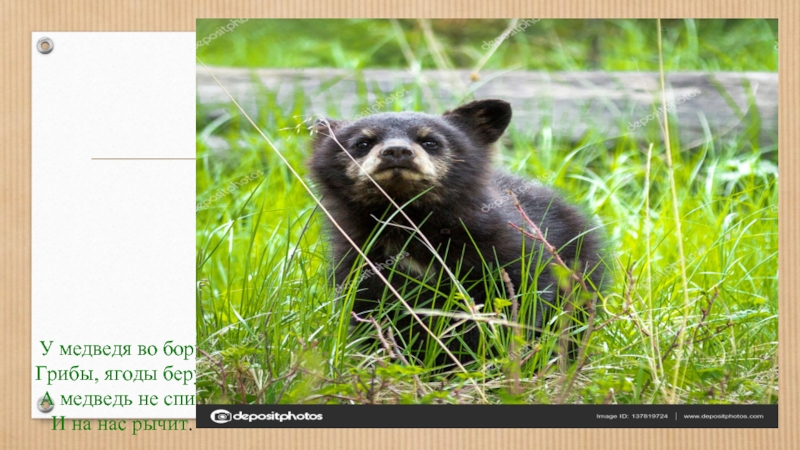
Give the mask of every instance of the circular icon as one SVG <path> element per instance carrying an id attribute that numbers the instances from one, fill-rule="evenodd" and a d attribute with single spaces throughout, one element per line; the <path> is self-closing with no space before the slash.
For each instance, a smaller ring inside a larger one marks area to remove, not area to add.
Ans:
<path id="1" fill-rule="evenodd" d="M 45 401 L 44 397 L 40 397 L 37 402 L 37 408 L 43 413 L 47 413 L 53 410 L 54 406 L 50 401 Z"/>
<path id="2" fill-rule="evenodd" d="M 211 420 L 216 423 L 221 424 L 227 423 L 232 420 L 230 412 L 226 410 L 222 409 L 218 409 L 211 413 Z"/>
<path id="3" fill-rule="evenodd" d="M 38 40 L 37 45 L 37 49 L 40 53 L 45 54 L 52 52 L 54 45 L 53 41 L 49 38 L 45 37 Z"/>

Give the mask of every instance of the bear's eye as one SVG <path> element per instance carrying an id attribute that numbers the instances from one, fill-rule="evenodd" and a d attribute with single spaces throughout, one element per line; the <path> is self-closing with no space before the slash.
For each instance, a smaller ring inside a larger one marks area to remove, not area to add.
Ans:
<path id="1" fill-rule="evenodd" d="M 355 149 L 356 148 L 360 150 L 364 150 L 370 147 L 371 145 L 369 141 L 361 140 L 362 141 L 358 141 L 355 145 Z"/>
<path id="2" fill-rule="evenodd" d="M 432 150 L 438 148 L 438 143 L 435 141 L 431 140 L 427 140 L 421 143 L 424 148 Z"/>

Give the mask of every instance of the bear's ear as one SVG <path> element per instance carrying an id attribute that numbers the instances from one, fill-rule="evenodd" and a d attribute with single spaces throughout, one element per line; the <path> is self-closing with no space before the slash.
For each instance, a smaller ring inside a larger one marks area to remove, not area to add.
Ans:
<path id="1" fill-rule="evenodd" d="M 512 116 L 512 110 L 509 103 L 501 100 L 493 99 L 475 101 L 461 106 L 451 111 L 445 112 L 443 117 L 454 125 L 477 138 L 482 144 L 487 145 L 496 142 L 501 136 L 509 124 Z"/>

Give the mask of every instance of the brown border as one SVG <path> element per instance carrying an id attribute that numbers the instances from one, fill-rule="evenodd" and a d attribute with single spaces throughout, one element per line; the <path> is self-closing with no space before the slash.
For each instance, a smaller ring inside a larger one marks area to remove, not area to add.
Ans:
<path id="1" fill-rule="evenodd" d="M 4 109 L 0 123 L 0 184 L 0 222 L 3 233 L 0 242 L 0 290 L 3 361 L 0 365 L 0 412 L 0 443 L 3 448 L 56 448 L 60 449 L 117 448 L 278 448 L 282 449 L 433 448 L 482 449 L 488 448 L 603 449 L 784 449 L 800 447 L 798 376 L 798 333 L 785 325 L 798 317 L 798 309 L 787 293 L 799 291 L 794 287 L 800 278 L 795 255 L 797 234 L 787 227 L 800 213 L 795 201 L 800 193 L 800 177 L 785 177 L 800 161 L 790 150 L 800 137 L 800 85 L 796 76 L 800 63 L 796 59 L 800 41 L 800 3 L 795 0 L 723 1 L 672 0 L 667 2 L 652 0 L 469 1 L 395 0 L 381 2 L 366 0 L 263 0 L 241 1 L 211 0 L 148 0 L 113 2 L 106 0 L 5 0 L 2 4 L 2 69 L 0 73 L 0 108 Z M 727 430 L 692 429 L 676 430 L 639 429 L 536 429 L 326 430 L 237 430 L 149 431 L 133 437 L 129 431 L 50 431 L 52 422 L 29 419 L 31 253 L 30 62 L 31 31 L 193 31 L 197 17 L 433 17 L 437 18 L 546 17 L 604 18 L 660 16 L 710 18 L 737 17 L 780 18 L 780 70 L 780 237 L 782 244 L 779 260 L 781 269 L 780 298 L 780 412 L 779 429 Z"/>

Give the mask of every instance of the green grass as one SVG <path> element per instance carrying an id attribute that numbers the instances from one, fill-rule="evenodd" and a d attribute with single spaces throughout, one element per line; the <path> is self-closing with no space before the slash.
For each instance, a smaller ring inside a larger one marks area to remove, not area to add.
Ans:
<path id="1" fill-rule="evenodd" d="M 348 292 L 338 299 L 328 271 L 331 262 L 322 230 L 325 218 L 305 190 L 259 134 L 235 110 L 216 121 L 200 120 L 210 112 L 198 108 L 197 203 L 206 206 L 197 212 L 197 324 L 198 338 L 197 391 L 199 403 L 555 403 L 777 403 L 777 242 L 777 149 L 760 147 L 751 128 L 722 144 L 710 139 L 702 146 L 685 151 L 673 140 L 672 147 L 680 236 L 676 230 L 664 144 L 655 132 L 652 141 L 602 140 L 590 132 L 582 143 L 568 142 L 543 130 L 509 129 L 500 145 L 498 165 L 561 190 L 570 199 L 600 219 L 614 257 L 609 264 L 614 279 L 599 302 L 595 330 L 585 348 L 586 364 L 581 367 L 558 356 L 561 317 L 556 318 L 543 338 L 526 349 L 499 320 L 510 315 L 505 303 L 484 306 L 490 321 L 479 323 L 487 345 L 486 357 L 463 372 L 437 373 L 429 361 L 414 362 L 412 355 L 392 359 L 379 344 L 365 350 L 357 341 L 376 330 L 368 323 L 349 333 Z M 773 53 L 769 21 L 702 21 L 666 21 L 664 52 L 666 70 L 774 70 L 778 58 L 760 55 L 765 41 Z M 305 64 L 342 67 L 406 64 L 380 52 L 398 44 L 360 38 L 359 29 L 385 26 L 386 21 L 352 21 L 352 27 L 307 28 L 306 39 L 286 40 L 288 51 L 256 52 L 237 45 L 235 31 L 197 52 L 206 63 L 282 67 L 297 65 L 300 55 L 317 55 Z M 540 39 L 557 49 L 518 59 L 524 64 L 540 63 L 553 70 L 585 68 L 584 40 L 574 37 L 594 27 L 620 30 L 604 43 L 598 60 L 603 69 L 658 70 L 655 21 L 596 21 L 585 27 L 567 27 L 557 20 L 555 25 L 525 39 Z M 260 103 L 257 123 L 293 167 L 305 176 L 304 162 L 309 155 L 309 136 L 299 131 L 296 117 L 308 117 L 306 94 L 297 91 L 291 107 L 281 107 L 268 91 Z M 419 85 L 396 86 L 409 92 L 391 108 L 430 111 Z M 480 57 L 454 64 L 460 54 L 472 54 L 445 32 L 442 38 L 451 66 L 469 66 Z M 314 46 L 315 37 L 335 28 L 342 51 L 324 51 Z M 685 309 L 678 241 L 684 250 L 689 303 Z M 505 67 L 517 58 L 497 53 L 484 68 Z M 429 44 L 408 38 L 424 67 Z M 443 309 L 458 312 L 465 300 L 450 292 Z M 226 140 L 232 148 L 224 155 L 210 145 L 212 135 Z M 268 26 L 249 32 L 266 40 L 276 32 Z M 374 52 L 340 43 L 369 41 Z M 523 303 L 536 300 L 529 292 L 523 292 Z M 332 102 L 326 110 L 334 116 L 338 106 Z M 571 38 L 552 36 L 563 28 Z M 289 57 L 296 45 L 306 49 Z M 678 337 L 685 322 L 683 344 Z"/>
<path id="2" fill-rule="evenodd" d="M 314 67 L 334 67 L 351 69 L 374 68 L 407 68 L 410 63 L 404 52 L 402 39 L 398 39 L 397 29 L 390 20 L 358 19 L 280 20 L 257 19 L 247 21 L 198 48 L 197 54 L 206 64 L 219 66 L 291 68 Z M 543 19 L 508 38 L 485 64 L 484 69 L 510 69 L 561 71 L 573 70 L 640 71 L 658 71 L 656 21 L 648 19 L 599 20 Z M 664 20 L 664 55 L 666 71 L 777 71 L 777 20 L 730 19 L 722 20 L 700 19 Z M 508 20 L 486 20 L 451 19 L 428 21 L 437 41 L 445 51 L 448 62 L 455 68 L 475 68 L 486 52 L 484 44 L 499 37 L 508 25 Z M 425 69 L 438 68 L 435 47 L 425 35 L 422 22 L 417 20 L 397 20 L 397 24 L 418 67 Z M 196 33 L 199 41 L 229 23 L 227 19 L 208 20 L 197 20 Z"/>

